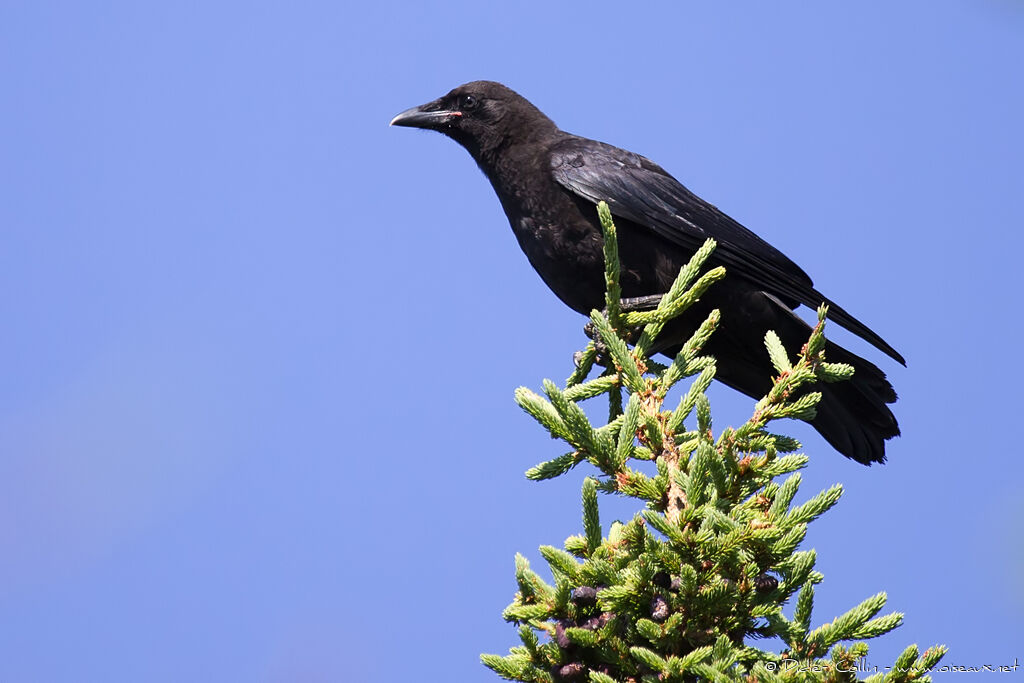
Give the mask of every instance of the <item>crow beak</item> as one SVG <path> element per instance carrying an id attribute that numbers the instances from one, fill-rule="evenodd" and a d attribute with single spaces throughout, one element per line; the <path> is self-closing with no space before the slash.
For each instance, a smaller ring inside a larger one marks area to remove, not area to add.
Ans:
<path id="1" fill-rule="evenodd" d="M 433 109 L 439 106 L 437 102 L 432 102 L 427 104 L 409 109 L 400 113 L 391 120 L 389 125 L 396 126 L 413 127 L 427 129 L 435 129 L 449 123 L 455 118 L 463 116 L 461 112 L 444 109 Z"/>

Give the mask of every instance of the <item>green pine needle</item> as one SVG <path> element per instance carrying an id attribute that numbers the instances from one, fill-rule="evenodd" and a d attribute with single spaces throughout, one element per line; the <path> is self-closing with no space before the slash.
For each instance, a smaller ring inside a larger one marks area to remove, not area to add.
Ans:
<path id="1" fill-rule="evenodd" d="M 596 482 L 593 478 L 588 477 L 584 481 L 582 492 L 583 508 L 584 512 L 583 519 L 588 552 L 593 553 L 601 545 L 602 536 L 598 508 Z"/>
<path id="2" fill-rule="evenodd" d="M 770 359 L 777 372 L 781 374 L 786 373 L 792 370 L 792 366 L 787 353 L 778 335 L 774 331 L 770 330 L 765 334 L 765 344 L 769 353 Z"/>

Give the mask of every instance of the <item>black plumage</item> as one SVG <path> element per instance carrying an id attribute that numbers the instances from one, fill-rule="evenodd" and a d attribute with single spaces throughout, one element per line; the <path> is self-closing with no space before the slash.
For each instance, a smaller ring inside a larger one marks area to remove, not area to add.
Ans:
<path id="1" fill-rule="evenodd" d="M 618 226 L 623 296 L 637 297 L 664 293 L 695 250 L 710 236 L 719 243 L 711 262 L 727 267 L 727 278 L 711 288 L 701 301 L 665 329 L 659 350 L 671 356 L 715 307 L 721 310 L 722 322 L 705 349 L 718 359 L 717 379 L 756 399 L 769 391 L 774 371 L 763 343 L 765 331 L 774 329 L 793 356 L 809 336 L 810 328 L 792 309 L 828 303 L 830 319 L 857 334 L 900 363 L 905 360 L 876 333 L 815 289 L 809 276 L 781 252 L 689 190 L 658 165 L 637 154 L 564 132 L 527 100 L 502 84 L 481 80 L 460 86 L 441 98 L 397 115 L 391 124 L 438 130 L 466 148 L 491 182 L 520 245 L 536 271 L 563 302 L 583 315 L 604 305 L 602 234 L 595 207 L 597 201 L 607 201 Z M 825 356 L 831 361 L 853 364 L 856 373 L 851 381 L 814 386 L 824 394 L 812 424 L 841 454 L 866 464 L 885 461 L 884 441 L 899 434 L 898 424 L 888 405 L 896 400 L 895 392 L 880 368 L 829 341 Z"/>

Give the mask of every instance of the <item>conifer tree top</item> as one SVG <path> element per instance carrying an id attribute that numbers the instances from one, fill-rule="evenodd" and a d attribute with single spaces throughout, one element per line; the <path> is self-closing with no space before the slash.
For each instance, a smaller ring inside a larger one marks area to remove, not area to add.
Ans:
<path id="1" fill-rule="evenodd" d="M 726 274 L 721 267 L 700 273 L 715 244 L 709 239 L 680 273 L 673 288 L 649 311 L 624 311 L 620 301 L 615 226 L 603 204 L 599 211 L 605 234 L 607 310 L 591 314 L 593 339 L 576 358 L 577 367 L 562 387 L 545 379 L 543 396 L 523 387 L 516 391 L 516 402 L 554 436 L 570 446 L 567 453 L 530 469 L 526 475 L 536 481 L 564 475 L 585 462 L 597 472 L 583 482 L 583 533 L 567 539 L 563 548 L 540 547 L 555 582 L 547 583 L 521 555 L 516 560 L 517 594 L 503 616 L 520 627 L 521 645 L 506 656 L 483 655 L 484 663 L 506 679 L 525 681 L 685 681 L 708 680 L 781 681 L 858 681 L 858 666 L 869 650 L 863 641 L 891 631 L 903 621 L 899 612 L 878 616 L 887 601 L 884 592 L 872 596 L 829 623 L 813 627 L 812 612 L 815 588 L 825 578 L 815 570 L 816 551 L 800 548 L 809 524 L 837 504 L 843 489 L 838 484 L 801 503 L 795 502 L 807 456 L 797 453 L 800 443 L 766 429 L 776 419 L 812 417 L 821 393 L 806 390 L 815 382 L 844 381 L 853 369 L 824 359 L 825 307 L 818 310 L 818 322 L 797 360 L 790 359 L 772 331 L 765 335 L 766 348 L 778 375 L 745 424 L 714 434 L 706 390 L 715 373 L 715 360 L 700 351 L 719 323 L 715 310 L 667 366 L 651 360 L 648 354 L 664 325 L 694 302 Z M 909 646 L 883 680 L 924 682 L 946 649 Z M 598 491 L 632 497 L 645 504 L 631 521 L 601 526 Z M 608 400 L 608 421 L 596 427 L 579 403 L 604 395 Z M 690 379 L 674 408 L 665 407 L 671 390 Z"/>

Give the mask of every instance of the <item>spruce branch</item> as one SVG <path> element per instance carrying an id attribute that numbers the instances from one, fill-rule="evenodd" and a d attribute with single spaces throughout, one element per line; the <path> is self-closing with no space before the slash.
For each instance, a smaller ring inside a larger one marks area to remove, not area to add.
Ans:
<path id="1" fill-rule="evenodd" d="M 722 318 L 717 310 L 696 326 L 667 366 L 653 361 L 649 355 L 673 344 L 658 341 L 666 323 L 688 309 L 726 273 L 721 267 L 705 269 L 716 243 L 709 239 L 683 268 L 667 294 L 653 301 L 622 300 L 615 226 L 606 204 L 599 204 L 599 216 L 605 238 L 606 309 L 590 314 L 591 342 L 574 357 L 575 368 L 562 388 L 545 379 L 542 395 L 522 386 L 515 393 L 516 402 L 555 438 L 567 443 L 570 450 L 527 471 L 528 478 L 539 480 L 562 476 L 585 460 L 597 470 L 582 485 L 583 533 L 566 538 L 564 548 L 540 547 L 555 584 L 547 583 L 520 554 L 516 558 L 517 594 L 502 616 L 518 626 L 521 643 L 506 656 L 484 655 L 481 661 L 505 679 L 523 681 L 664 682 L 677 681 L 856 681 L 857 665 L 868 653 L 867 640 L 888 633 L 903 622 L 901 613 L 882 614 L 887 595 L 878 593 L 828 623 L 812 627 L 815 589 L 825 577 L 815 570 L 816 551 L 800 549 L 810 524 L 838 503 L 844 489 L 837 484 L 798 504 L 800 471 L 809 461 L 796 440 L 767 430 L 779 418 L 811 418 L 821 397 L 814 384 L 849 379 L 853 368 L 824 359 L 825 306 L 819 307 L 817 323 L 797 357 L 789 355 L 774 331 L 765 331 L 765 349 L 778 375 L 747 421 L 715 435 L 707 390 L 715 374 L 715 359 L 700 353 Z M 922 681 L 947 650 L 936 646 L 922 653 L 911 645 L 885 676 L 871 676 L 870 681 Z M 612 523 L 605 537 L 600 521 L 599 491 L 634 498 L 644 506 L 630 521 Z M 607 395 L 607 424 L 596 425 L 580 404 Z M 750 645 L 767 637 L 782 648 L 779 652 Z M 680 394 L 672 409 L 665 406 L 673 389 Z"/>

